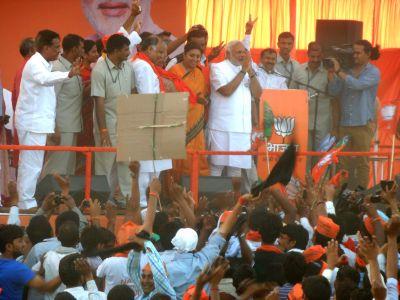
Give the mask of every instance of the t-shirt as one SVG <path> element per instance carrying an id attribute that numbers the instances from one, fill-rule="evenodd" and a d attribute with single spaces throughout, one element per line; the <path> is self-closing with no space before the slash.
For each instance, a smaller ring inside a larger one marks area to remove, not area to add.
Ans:
<path id="1" fill-rule="evenodd" d="M 127 269 L 127 261 L 128 261 L 127 257 L 111 257 L 104 260 L 97 269 L 97 277 L 101 278 L 105 278 L 105 287 L 104 292 L 107 294 L 114 286 L 122 284 L 127 285 L 133 289 L 133 284 L 128 274 Z"/>
<path id="2" fill-rule="evenodd" d="M 0 300 L 18 300 L 22 299 L 23 291 L 23 287 L 31 280 L 37 275 L 32 271 L 25 265 L 21 263 L 14 260 L 0 258 Z"/>

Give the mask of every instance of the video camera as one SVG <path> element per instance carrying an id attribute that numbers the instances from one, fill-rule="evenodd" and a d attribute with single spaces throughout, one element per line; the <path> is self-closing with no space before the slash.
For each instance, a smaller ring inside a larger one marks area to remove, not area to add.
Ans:
<path id="1" fill-rule="evenodd" d="M 338 46 L 332 46 L 328 48 L 325 52 L 325 57 L 327 57 L 323 59 L 323 64 L 324 68 L 328 69 L 332 69 L 334 65 L 333 66 L 333 62 L 331 58 L 334 58 L 339 62 L 341 69 L 346 70 L 350 70 L 354 65 L 353 50 L 353 46 L 348 44 L 344 44 L 346 45 Z"/>

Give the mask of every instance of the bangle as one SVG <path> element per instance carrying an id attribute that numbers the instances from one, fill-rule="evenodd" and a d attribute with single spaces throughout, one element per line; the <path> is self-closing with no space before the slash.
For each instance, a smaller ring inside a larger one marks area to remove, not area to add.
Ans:
<path id="1" fill-rule="evenodd" d="M 212 287 L 211 286 L 210 291 L 219 291 L 219 288 L 217 287 Z"/>
<path id="2" fill-rule="evenodd" d="M 152 196 L 158 199 L 159 198 L 159 194 L 156 192 L 149 192 L 149 196 Z"/>

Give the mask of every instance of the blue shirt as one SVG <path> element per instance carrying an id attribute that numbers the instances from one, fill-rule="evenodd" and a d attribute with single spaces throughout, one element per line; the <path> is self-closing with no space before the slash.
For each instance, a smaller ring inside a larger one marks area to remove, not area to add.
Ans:
<path id="1" fill-rule="evenodd" d="M 22 299 L 23 291 L 24 286 L 37 275 L 32 271 L 25 265 L 12 259 L 8 259 L 0 258 L 0 300 L 18 300 Z"/>
<path id="2" fill-rule="evenodd" d="M 165 251 L 168 253 L 160 253 L 165 263 L 170 282 L 175 290 L 176 291 L 177 299 L 182 299 L 183 295 L 189 286 L 195 283 L 198 276 L 207 265 L 211 265 L 218 256 L 222 247 L 225 243 L 225 239 L 218 233 L 216 233 L 211 235 L 206 245 L 199 252 L 191 253 L 183 253 L 176 250 L 170 251 Z"/>
<path id="3" fill-rule="evenodd" d="M 378 68 L 369 63 L 368 63 L 357 78 L 354 75 L 352 70 L 344 80 L 335 75 L 335 79 L 328 83 L 328 90 L 331 95 L 340 97 L 340 103 L 341 117 L 340 126 L 364 126 L 370 121 L 374 121 L 376 117 L 375 104 L 378 85 L 380 81 L 380 72 Z"/>

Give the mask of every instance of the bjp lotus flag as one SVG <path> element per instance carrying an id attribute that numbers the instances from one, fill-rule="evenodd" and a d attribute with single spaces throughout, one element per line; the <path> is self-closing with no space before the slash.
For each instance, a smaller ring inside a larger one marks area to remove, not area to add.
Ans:
<path id="1" fill-rule="evenodd" d="M 350 137 L 346 136 L 337 142 L 335 146 L 333 146 L 331 150 L 319 160 L 312 170 L 311 174 L 314 181 L 315 182 L 319 182 L 319 181 L 329 165 L 333 163 L 337 163 L 338 159 L 337 154 L 344 148 L 347 143 Z"/>
<path id="2" fill-rule="evenodd" d="M 269 170 L 272 170 L 281 155 L 291 143 L 293 140 L 296 151 L 306 151 L 308 143 L 308 96 L 307 91 L 301 90 L 283 90 L 265 89 L 260 100 L 260 126 L 259 130 L 264 133 L 264 141 L 259 145 L 258 149 L 259 155 L 257 164 L 258 174 L 261 180 L 265 180 L 268 176 Z M 306 156 L 296 156 L 296 165 L 293 176 L 304 179 L 306 166 Z M 275 154 L 280 151 L 279 155 Z"/>

